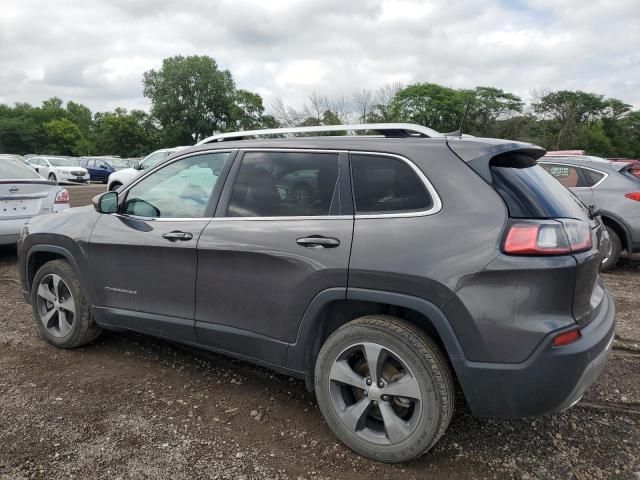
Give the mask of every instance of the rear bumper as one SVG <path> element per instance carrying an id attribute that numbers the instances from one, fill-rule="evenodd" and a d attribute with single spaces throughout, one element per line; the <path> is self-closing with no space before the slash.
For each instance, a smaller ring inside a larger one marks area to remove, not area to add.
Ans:
<path id="1" fill-rule="evenodd" d="M 504 364 L 472 362 L 462 359 L 452 359 L 454 366 L 467 401 L 474 415 L 507 418 L 535 416 L 562 411 L 577 403 L 588 388 L 597 378 L 604 367 L 612 345 L 615 325 L 615 307 L 610 294 L 606 292 L 599 314 L 588 326 L 581 330 L 581 339 L 569 345 L 561 347 L 551 347 L 553 336 L 560 332 L 556 331 L 549 335 L 525 362 L 517 364 Z"/>
<path id="2" fill-rule="evenodd" d="M 23 218 L 19 219 L 12 219 L 0 220 L 0 245 L 17 244 L 18 238 L 23 226 L 28 219 L 29 218 Z"/>

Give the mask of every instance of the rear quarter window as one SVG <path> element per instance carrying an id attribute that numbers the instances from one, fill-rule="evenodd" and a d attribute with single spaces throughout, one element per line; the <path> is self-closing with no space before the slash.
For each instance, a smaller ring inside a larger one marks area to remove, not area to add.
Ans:
<path id="1" fill-rule="evenodd" d="M 427 210 L 433 206 L 433 200 L 424 183 L 407 163 L 397 158 L 367 154 L 351 154 L 351 164 L 356 211 L 359 214 L 385 214 L 407 212 L 414 212 Z"/>

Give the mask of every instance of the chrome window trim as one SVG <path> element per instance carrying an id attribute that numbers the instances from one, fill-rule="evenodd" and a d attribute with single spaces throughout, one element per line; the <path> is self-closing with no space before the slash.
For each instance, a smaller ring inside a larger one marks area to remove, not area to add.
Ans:
<path id="1" fill-rule="evenodd" d="M 579 189 L 587 189 L 591 188 L 591 189 L 595 188 L 601 184 L 609 175 L 607 172 L 604 172 L 595 168 L 579 165 L 567 163 L 551 161 L 538 161 L 539 164 L 555 165 L 571 167 L 575 168 L 579 168 L 592 171 L 604 176 L 601 179 L 593 185 L 589 187 L 568 187 L 566 188 Z"/>
<path id="2" fill-rule="evenodd" d="M 415 163 L 407 158 L 397 154 L 382 152 L 336 149 L 290 148 L 249 147 L 251 148 L 209 149 L 178 156 L 167 163 L 154 167 L 148 172 L 136 179 L 121 192 L 123 195 L 136 184 L 158 169 L 186 157 L 214 153 L 230 153 L 236 150 L 240 153 L 247 152 L 267 152 L 330 153 L 338 155 L 342 153 L 380 156 L 399 159 L 408 165 L 423 183 L 431 197 L 433 203 L 431 207 L 426 210 L 390 213 L 368 214 L 342 215 L 296 216 L 242 217 L 199 217 L 187 218 L 165 217 L 145 217 L 123 214 L 116 215 L 143 221 L 175 222 L 204 220 L 215 221 L 278 221 L 301 220 L 340 220 L 390 218 L 407 218 L 428 216 L 439 213 L 442 208 L 442 202 L 435 188 Z"/>

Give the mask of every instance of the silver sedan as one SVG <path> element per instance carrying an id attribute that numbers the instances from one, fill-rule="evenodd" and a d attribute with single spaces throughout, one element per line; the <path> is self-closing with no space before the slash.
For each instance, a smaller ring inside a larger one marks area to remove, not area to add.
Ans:
<path id="1" fill-rule="evenodd" d="M 1 158 L 0 163 L 0 245 L 15 244 L 22 229 L 27 220 L 34 216 L 61 211 L 69 208 L 69 193 L 55 183 L 45 179 L 21 161 L 9 158 Z"/>

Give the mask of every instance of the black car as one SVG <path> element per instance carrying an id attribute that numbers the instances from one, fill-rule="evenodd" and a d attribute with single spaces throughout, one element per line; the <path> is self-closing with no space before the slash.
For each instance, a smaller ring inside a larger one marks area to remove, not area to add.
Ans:
<path id="1" fill-rule="evenodd" d="M 443 435 L 452 417 L 457 384 L 475 416 L 520 417 L 563 411 L 576 403 L 603 368 L 614 336 L 614 304 L 598 273 L 607 246 L 603 225 L 565 188 L 536 163 L 545 151 L 534 145 L 503 140 L 446 137 L 424 127 L 404 124 L 371 124 L 221 134 L 171 156 L 119 190 L 96 196 L 94 205 L 73 209 L 64 215 L 36 217 L 26 225 L 19 243 L 19 266 L 25 298 L 32 305 L 36 326 L 44 339 L 61 348 L 78 347 L 94 340 L 102 329 L 133 330 L 241 358 L 305 380 L 330 428 L 345 444 L 362 455 L 385 462 L 403 462 L 424 454 Z M 314 194 L 303 201 L 282 191 L 282 178 L 297 171 L 314 173 Z M 366 130 L 383 135 L 236 140 L 254 135 L 323 132 L 329 130 Z"/>

